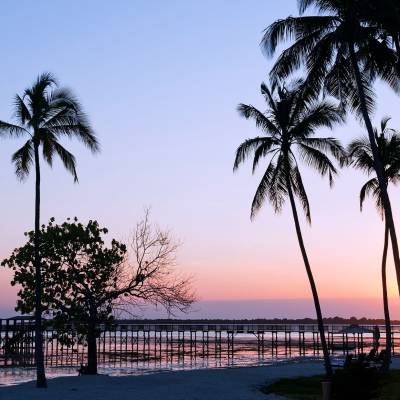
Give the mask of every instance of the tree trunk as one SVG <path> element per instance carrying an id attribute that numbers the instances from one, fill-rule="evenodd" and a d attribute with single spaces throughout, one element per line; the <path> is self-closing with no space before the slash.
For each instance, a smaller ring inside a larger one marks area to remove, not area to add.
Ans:
<path id="1" fill-rule="evenodd" d="M 301 230 L 294 198 L 291 186 L 290 178 L 286 172 L 286 182 L 295 225 L 297 236 L 303 259 L 309 281 L 312 293 L 318 324 L 318 328 L 323 352 L 326 375 L 329 380 L 332 376 L 332 367 L 327 344 L 325 336 L 324 324 L 317 290 L 309 262 L 304 243 Z"/>
<path id="2" fill-rule="evenodd" d="M 395 46 L 397 53 L 399 63 L 400 61 L 400 43 L 398 34 L 394 33 L 392 36 L 393 38 L 394 44 L 395 42 Z"/>
<path id="3" fill-rule="evenodd" d="M 374 162 L 374 167 L 377 177 L 385 214 L 385 220 L 391 237 L 392 249 L 399 293 L 400 293 L 400 261 L 398 243 L 392 211 L 391 205 L 387 190 L 387 180 L 384 174 L 384 170 L 375 139 L 374 132 L 368 111 L 359 65 L 355 54 L 354 43 L 349 42 L 349 49 L 357 86 L 362 114 L 367 130 L 373 156 Z"/>
<path id="4" fill-rule="evenodd" d="M 35 223 L 34 246 L 34 257 L 35 279 L 35 359 L 37 376 L 36 385 L 39 388 L 43 388 L 47 387 L 44 364 L 43 343 L 42 320 L 42 306 L 41 302 L 42 288 L 41 270 L 40 247 L 40 171 L 39 148 L 39 144 L 35 141 L 34 146 L 35 168 L 36 175 L 35 192 Z"/>
<path id="5" fill-rule="evenodd" d="M 389 233 L 387 225 L 385 224 L 384 245 L 382 259 L 382 281 L 383 295 L 384 315 L 385 319 L 386 353 L 383 362 L 382 369 L 385 373 L 389 370 L 391 361 L 392 341 L 391 326 L 391 322 L 389 310 L 388 297 L 387 288 L 386 269 L 386 265 L 388 246 L 388 239 Z"/>
<path id="6" fill-rule="evenodd" d="M 88 356 L 87 375 L 97 375 L 97 356 L 96 333 L 96 318 L 91 317 L 89 321 L 88 328 L 88 334 L 87 338 L 88 348 Z"/>

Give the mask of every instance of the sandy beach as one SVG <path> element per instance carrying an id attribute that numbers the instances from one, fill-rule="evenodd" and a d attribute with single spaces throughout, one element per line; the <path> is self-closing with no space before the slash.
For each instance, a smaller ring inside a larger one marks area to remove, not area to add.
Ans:
<path id="1" fill-rule="evenodd" d="M 149 400 L 155 399 L 172 400 L 275 400 L 283 398 L 272 395 L 266 395 L 260 392 L 259 388 L 264 384 L 283 377 L 311 376 L 324 373 L 322 362 L 305 362 L 291 363 L 260 367 L 227 368 L 157 373 L 139 376 L 133 376 L 113 377 L 104 375 L 90 376 L 62 377 L 49 379 L 49 387 L 45 389 L 36 389 L 33 381 L 13 386 L 0 386 L 0 400 L 99 400 L 122 399 Z M 392 368 L 400 368 L 400 359 L 393 359 Z"/>
<path id="2" fill-rule="evenodd" d="M 142 376 L 111 377 L 106 375 L 56 378 L 49 380 L 49 389 L 36 389 L 33 381 L 16 386 L 0 387 L 0 400 L 99 400 L 122 399 L 149 400 L 157 399 L 170 400 L 275 400 L 283 398 L 261 393 L 259 389 L 261 385 L 283 377 L 307 376 L 323 373 L 323 364 L 318 362 L 298 362 L 271 366 L 259 367 L 195 370 L 189 371 L 156 373 Z M 392 368 L 400 368 L 400 359 L 394 359 Z"/>
<path id="3" fill-rule="evenodd" d="M 265 383 L 281 377 L 308 375 L 323 373 L 322 363 L 299 363 L 274 366 L 243 368 L 196 370 L 190 371 L 157 373 L 143 376 L 132 376 L 118 377 L 100 376 L 62 377 L 49 380 L 49 389 L 35 389 L 33 381 L 16 386 L 0 387 L 0 399 L 9 400 L 98 400 L 123 399 L 148 400 L 156 399 L 171 400 L 242 400 L 279 399 L 275 396 L 267 396 L 259 391 L 259 387 Z"/>
<path id="4" fill-rule="evenodd" d="M 62 377 L 49 380 L 49 386 L 47 390 L 35 390 L 34 381 L 15 386 L 5 387 L 0 387 L 0 400 L 20 400 L 24 399 L 37 400 L 97 400 L 124 399 L 147 400 L 157 399 L 172 400 L 240 400 L 279 399 L 275 396 L 266 396 L 259 391 L 259 387 L 269 381 L 284 377 L 319 374 L 323 372 L 322 363 L 301 363 L 262 367 L 221 369 L 215 369 L 157 373 L 143 376 L 132 376 L 118 377 L 100 376 Z"/>

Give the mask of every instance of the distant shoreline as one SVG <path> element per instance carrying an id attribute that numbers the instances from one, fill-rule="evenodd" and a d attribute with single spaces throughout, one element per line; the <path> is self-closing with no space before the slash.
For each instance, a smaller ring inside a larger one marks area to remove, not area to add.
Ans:
<path id="1" fill-rule="evenodd" d="M 297 319 L 289 318 L 277 318 L 269 319 L 265 318 L 233 319 L 216 318 L 208 319 L 199 319 L 187 318 L 189 319 L 175 318 L 143 319 L 144 318 L 132 319 L 115 319 L 115 322 L 122 324 L 136 324 L 140 325 L 145 324 L 206 324 L 210 325 L 217 324 L 305 324 L 317 324 L 317 320 L 312 318 L 301 318 Z M 362 318 L 353 318 L 332 317 L 328 318 L 324 318 L 324 323 L 328 325 L 347 325 L 351 324 L 366 325 L 384 325 L 385 323 L 384 319 Z M 33 316 L 17 316 L 5 318 L 0 318 L 0 320 L 10 320 L 33 319 Z M 400 320 L 392 320 L 392 325 L 400 325 Z"/>
<path id="2" fill-rule="evenodd" d="M 283 318 L 265 319 L 176 319 L 170 318 L 172 319 L 117 319 L 118 323 L 150 324 L 306 324 L 316 324 L 318 320 L 310 318 L 290 319 Z M 349 324 L 370 325 L 384 325 L 385 323 L 384 319 L 358 318 L 347 318 L 336 317 L 332 318 L 324 318 L 324 323 L 329 325 L 332 324 L 341 324 L 345 325 Z M 392 320 L 391 322 L 395 325 L 400 324 L 400 320 Z"/>

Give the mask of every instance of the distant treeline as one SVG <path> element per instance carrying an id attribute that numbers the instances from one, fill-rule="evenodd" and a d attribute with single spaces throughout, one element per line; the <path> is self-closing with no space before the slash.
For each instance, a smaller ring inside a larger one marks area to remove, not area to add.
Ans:
<path id="1" fill-rule="evenodd" d="M 239 319 L 235 320 L 231 319 L 140 319 L 118 320 L 119 323 L 144 324 L 211 324 L 209 325 L 218 324 L 316 324 L 317 320 L 312 318 L 294 319 L 283 319 L 276 318 L 272 319 Z M 329 324 L 348 324 L 371 325 L 384 325 L 384 319 L 358 318 L 354 317 L 348 318 L 337 317 L 324 318 L 324 323 Z M 400 324 L 400 320 L 392 320 L 392 324 Z"/>
<path id="2" fill-rule="evenodd" d="M 147 324 L 207 324 L 211 325 L 216 324 L 317 324 L 317 320 L 312 318 L 292 319 L 283 318 L 265 319 L 190 319 L 166 319 L 117 319 L 118 323 L 123 324 L 140 324 L 138 325 Z M 348 318 L 337 317 L 324 318 L 324 324 L 345 324 L 374 325 L 384 325 L 384 319 L 358 318 L 354 317 Z M 4 320 L 10 319 L 13 320 L 34 320 L 33 316 L 16 316 L 11 318 L 4 318 Z M 392 324 L 396 325 L 400 325 L 400 320 L 392 320 Z"/>

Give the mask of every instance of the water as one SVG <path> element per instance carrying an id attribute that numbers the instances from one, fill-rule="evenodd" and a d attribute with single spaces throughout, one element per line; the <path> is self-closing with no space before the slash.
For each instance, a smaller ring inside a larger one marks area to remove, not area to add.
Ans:
<path id="1" fill-rule="evenodd" d="M 97 341 L 99 373 L 113 376 L 140 375 L 158 372 L 212 368 L 231 368 L 249 366 L 262 366 L 301 360 L 321 360 L 322 354 L 318 336 L 314 327 L 308 327 L 302 330 L 297 327 L 289 329 L 283 325 L 270 331 L 255 329 L 241 333 L 236 330 L 230 331 L 226 328 L 219 331 L 190 330 L 186 331 L 151 330 L 136 330 L 130 326 L 120 326 L 117 330 L 103 332 Z M 47 376 L 51 378 L 62 376 L 76 376 L 79 366 L 86 363 L 87 348 L 82 345 L 76 345 L 71 348 L 60 345 L 50 330 L 45 335 L 45 344 L 44 348 Z M 3 366 L 0 370 L 0 381 L 2 385 L 12 385 L 35 379 L 35 371 L 33 367 L 33 344 L 28 340 L 21 346 L 15 349 L 13 357 L 4 355 L 0 362 Z M 344 336 L 338 327 L 331 330 L 328 338 L 333 358 L 343 359 L 347 353 L 368 352 L 372 346 L 373 338 L 371 333 Z M 395 350 L 400 352 L 400 342 L 395 340 Z"/>

